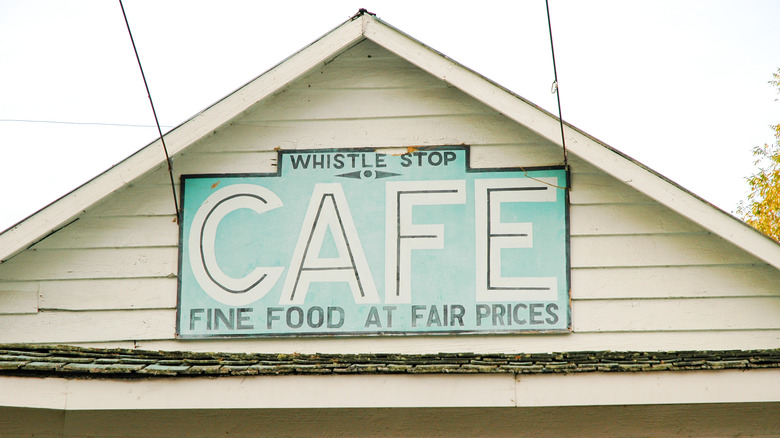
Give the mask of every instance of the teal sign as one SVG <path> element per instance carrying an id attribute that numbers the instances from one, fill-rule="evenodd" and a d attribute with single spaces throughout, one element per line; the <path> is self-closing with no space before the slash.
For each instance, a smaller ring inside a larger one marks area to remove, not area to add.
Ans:
<path id="1" fill-rule="evenodd" d="M 541 332 L 567 331 L 570 327 L 568 274 L 567 175 L 563 169 L 470 169 L 468 147 L 436 147 L 392 156 L 369 149 L 278 151 L 278 172 L 268 174 L 195 175 L 182 177 L 183 214 L 180 226 L 180 260 L 177 334 L 183 338 L 222 336 L 448 334 Z"/>

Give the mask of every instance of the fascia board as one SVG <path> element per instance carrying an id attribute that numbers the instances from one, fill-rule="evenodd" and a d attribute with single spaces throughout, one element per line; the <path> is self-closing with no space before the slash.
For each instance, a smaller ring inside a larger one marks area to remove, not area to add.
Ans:
<path id="1" fill-rule="evenodd" d="M 570 125 L 565 124 L 566 145 L 568 150 L 625 183 L 776 268 L 780 269 L 780 245 L 748 225 L 714 206 L 632 159 Z M 365 37 L 400 56 L 436 77 L 456 87 L 492 108 L 535 132 L 555 144 L 561 146 L 560 127 L 558 118 L 485 78 L 375 18 L 366 21 Z"/>
<path id="2" fill-rule="evenodd" d="M 378 374 L 339 376 L 330 375 L 282 376 L 199 377 L 144 379 L 75 379 L 20 377 L 0 377 L 0 406 L 77 410 L 200 409 L 342 408 L 485 407 L 534 407 L 732 403 L 780 403 L 780 382 L 777 369 L 756 369 L 751 371 L 735 370 L 670 371 L 617 373 L 562 373 L 529 375 L 500 373 L 467 375 L 430 374 L 426 375 Z"/>
<path id="3" fill-rule="evenodd" d="M 349 20 L 239 89 L 164 135 L 169 155 L 174 155 L 236 117 L 252 105 L 269 96 L 309 70 L 325 62 L 362 39 L 364 15 Z M 27 248 L 42 238 L 73 220 L 77 215 L 130 182 L 164 163 L 165 159 L 161 141 L 158 139 L 111 168 L 8 229 L 0 234 L 0 264 Z"/>

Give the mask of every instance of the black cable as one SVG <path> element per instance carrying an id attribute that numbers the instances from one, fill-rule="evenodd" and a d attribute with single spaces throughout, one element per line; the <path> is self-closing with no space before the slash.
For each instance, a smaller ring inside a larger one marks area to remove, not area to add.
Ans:
<path id="1" fill-rule="evenodd" d="M 147 82 L 141 63 L 133 37 L 131 32 L 130 27 L 123 5 L 122 0 L 119 0 L 119 2 L 134 51 L 147 93 L 159 135 L 165 154 L 172 191 L 177 221 L 180 220 L 180 212 L 178 199 L 176 193 L 171 160 L 164 139 Z"/>
<path id="2" fill-rule="evenodd" d="M 120 127 L 131 127 L 146 128 L 153 127 L 156 125 L 145 125 L 137 124 L 117 123 L 91 122 L 60 121 L 52 120 L 15 119 L 0 119 L 0 122 L 40 123 L 45 124 L 54 124 L 77 125 L 111 126 Z M 173 126 L 165 126 L 169 128 Z"/>
<path id="3" fill-rule="evenodd" d="M 545 0 L 550 41 L 554 73 L 554 79 L 552 91 L 556 95 L 558 107 L 560 129 L 561 133 L 561 138 L 563 150 L 564 165 L 567 170 L 568 168 L 568 162 L 567 149 L 565 143 L 563 120 L 561 110 L 561 104 L 558 83 L 557 71 L 554 51 L 553 36 L 552 32 L 548 0 Z"/>

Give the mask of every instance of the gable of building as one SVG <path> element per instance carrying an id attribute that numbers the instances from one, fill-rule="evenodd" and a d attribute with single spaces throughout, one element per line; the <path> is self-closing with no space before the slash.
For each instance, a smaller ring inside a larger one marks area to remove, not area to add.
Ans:
<path id="1" fill-rule="evenodd" d="M 377 338 L 231 341 L 217 340 L 183 344 L 174 336 L 175 322 L 178 232 L 166 167 L 160 163 L 76 216 L 71 222 L 0 266 L 0 342 L 89 344 L 158 349 L 349 352 L 372 351 L 428 352 L 435 345 L 436 351 L 508 351 L 721 349 L 776 347 L 780 336 L 780 274 L 775 267 L 604 170 L 618 165 L 587 161 L 573 149 L 570 155 L 572 334 L 554 336 Z M 176 153 L 173 158 L 176 181 L 181 174 L 275 172 L 277 149 L 320 149 L 366 147 L 399 154 L 411 147 L 470 145 L 472 168 L 532 167 L 564 164 L 560 146 L 538 133 L 370 39 L 361 39 L 333 58 L 244 109 L 241 114 Z M 619 165 L 638 166 L 611 150 L 604 149 Z"/>

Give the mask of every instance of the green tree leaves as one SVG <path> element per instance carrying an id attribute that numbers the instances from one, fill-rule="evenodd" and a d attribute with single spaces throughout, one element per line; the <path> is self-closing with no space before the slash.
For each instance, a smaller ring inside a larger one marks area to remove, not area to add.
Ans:
<path id="1" fill-rule="evenodd" d="M 754 148 L 753 153 L 758 171 L 747 178 L 750 187 L 750 191 L 747 198 L 747 204 L 740 202 L 736 212 L 749 224 L 775 240 L 780 241 L 780 124 L 770 126 L 774 131 L 775 140 L 774 144 L 766 144 Z M 768 82 L 780 92 L 780 67 L 777 72 L 773 73 L 773 80 Z"/>

